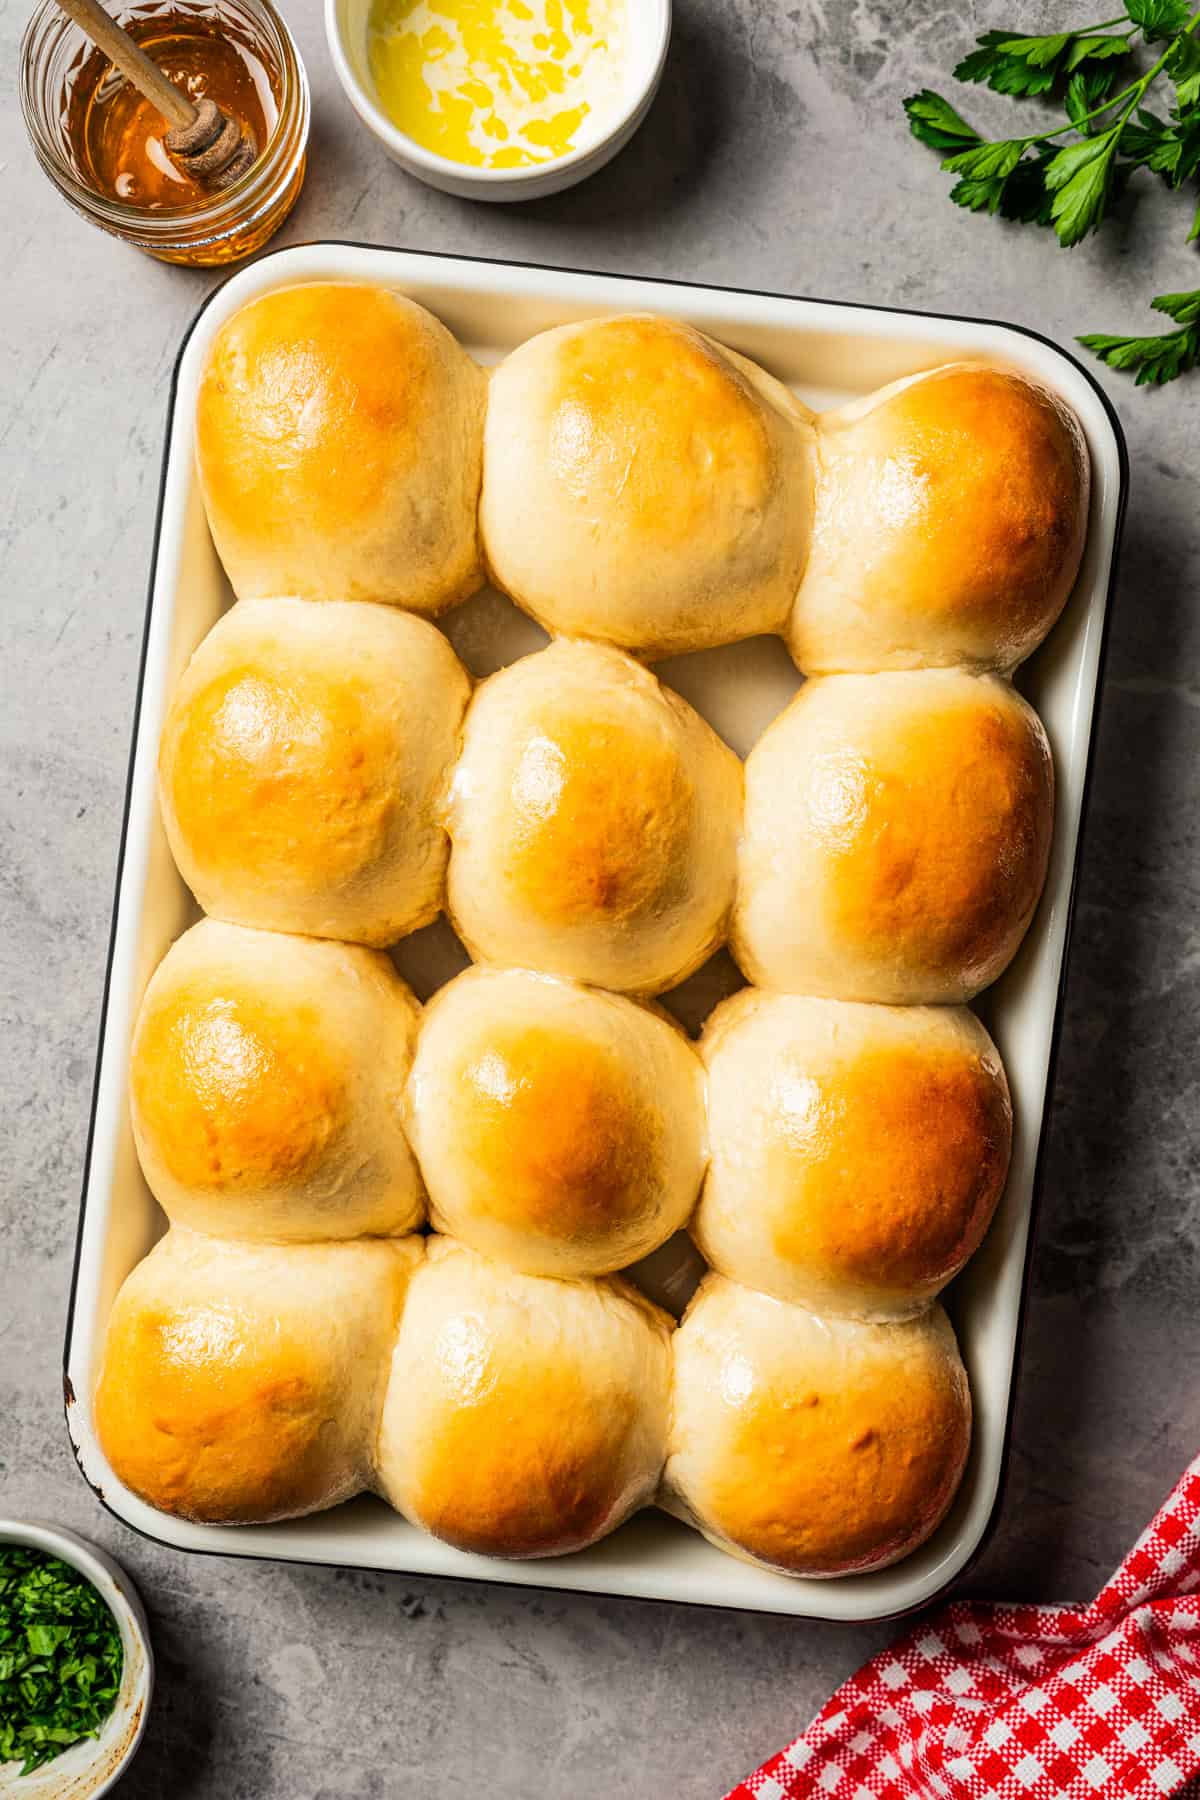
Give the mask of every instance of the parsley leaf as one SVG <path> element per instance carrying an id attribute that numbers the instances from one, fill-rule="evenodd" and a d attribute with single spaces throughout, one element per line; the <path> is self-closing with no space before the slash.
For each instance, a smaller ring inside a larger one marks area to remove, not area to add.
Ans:
<path id="1" fill-rule="evenodd" d="M 1200 344 L 1194 331 L 1183 330 L 1158 336 L 1126 337 L 1084 333 L 1077 341 L 1098 356 L 1107 366 L 1122 372 L 1136 372 L 1136 385 L 1164 385 L 1195 367 L 1200 355 Z"/>
<path id="2" fill-rule="evenodd" d="M 1119 150 L 1123 157 L 1160 175 L 1169 187 L 1177 188 L 1200 170 L 1200 110 L 1179 122 L 1168 123 L 1141 109 L 1135 123 L 1126 124 L 1121 134 Z"/>
<path id="3" fill-rule="evenodd" d="M 978 144 L 944 159 L 942 169 L 960 176 L 949 197 L 955 203 L 975 211 L 984 210 L 995 213 L 1000 206 L 1006 181 L 1023 155 L 1025 144 L 1023 140 L 1004 140 Z"/>
<path id="4" fill-rule="evenodd" d="M 1072 74 L 1064 96 L 1065 109 L 1071 120 L 1081 132 L 1088 133 L 1095 129 L 1096 121 L 1087 118 L 1111 93 L 1118 71 L 1114 64 L 1103 64 L 1090 69 L 1078 69 Z"/>
<path id="5" fill-rule="evenodd" d="M 955 151 L 981 141 L 979 135 L 950 105 L 943 97 L 927 88 L 904 100 L 903 105 L 909 120 L 910 130 L 914 137 L 933 148 L 943 151 Z"/>
<path id="6" fill-rule="evenodd" d="M 1104 215 L 1109 193 L 1113 163 L 1120 135 L 1120 126 L 1115 126 L 1093 138 L 1061 148 L 1048 165 L 1045 175 L 1046 185 L 1054 197 L 1051 209 L 1051 218 L 1060 241 L 1066 247 L 1074 246 L 1099 224 Z"/>
<path id="7" fill-rule="evenodd" d="M 1166 64 L 1166 72 L 1175 84 L 1177 108 L 1179 115 L 1200 104 L 1200 44 L 1192 36 L 1179 36 L 1173 45 Z"/>
<path id="8" fill-rule="evenodd" d="M 1131 21 L 1140 28 L 1149 42 L 1174 36 L 1185 28 L 1190 15 L 1189 0 L 1127 0 L 1126 11 Z"/>
<path id="9" fill-rule="evenodd" d="M 1061 32 L 1042 36 L 1023 36 L 992 29 L 977 38 L 977 48 L 957 65 L 953 74 L 962 81 L 985 84 L 994 91 L 1022 98 L 1048 93 L 1060 79 L 1071 75 L 1085 63 L 1125 56 L 1131 48 L 1129 37 L 1121 34 Z"/>
<path id="10" fill-rule="evenodd" d="M 1136 385 L 1163 385 L 1195 367 L 1200 360 L 1200 294 L 1200 289 L 1157 296 L 1151 303 L 1153 308 L 1175 320 L 1178 330 L 1151 336 L 1118 336 L 1096 333 L 1081 336 L 1078 341 L 1093 352 L 1110 367 L 1123 372 L 1136 372 Z"/>
<path id="11" fill-rule="evenodd" d="M 111 1712 L 120 1688 L 123 1660 L 119 1629 L 105 1602 L 86 1579 L 66 1564 L 39 1551 L 12 1546 L 0 1549 L 0 1763 L 20 1761 L 22 1775 L 40 1767 L 79 1739 L 96 1735 Z"/>
<path id="12" fill-rule="evenodd" d="M 1200 323 L 1200 289 L 1196 290 L 1170 293 L 1155 297 L 1151 302 L 1152 308 L 1167 315 L 1180 325 L 1187 326 L 1194 326 Z"/>

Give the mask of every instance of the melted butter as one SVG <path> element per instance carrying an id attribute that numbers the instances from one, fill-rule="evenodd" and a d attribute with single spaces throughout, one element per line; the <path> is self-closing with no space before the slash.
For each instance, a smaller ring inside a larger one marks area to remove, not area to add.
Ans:
<path id="1" fill-rule="evenodd" d="M 625 0 L 372 0 L 368 38 L 370 67 L 383 108 L 395 124 L 424 147 L 460 163 L 489 168 L 511 168 L 546 162 L 592 141 L 619 103 L 623 78 Z"/>

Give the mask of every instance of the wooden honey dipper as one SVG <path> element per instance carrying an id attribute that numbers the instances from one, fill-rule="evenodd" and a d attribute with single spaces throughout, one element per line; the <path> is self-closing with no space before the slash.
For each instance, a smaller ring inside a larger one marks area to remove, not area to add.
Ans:
<path id="1" fill-rule="evenodd" d="M 88 36 L 120 72 L 162 115 L 171 127 L 161 141 L 181 171 L 203 185 L 216 189 L 228 187 L 249 169 L 258 153 L 238 123 L 223 113 L 209 97 L 194 102 L 169 81 L 158 66 L 96 0 L 56 0 L 60 7 Z"/>

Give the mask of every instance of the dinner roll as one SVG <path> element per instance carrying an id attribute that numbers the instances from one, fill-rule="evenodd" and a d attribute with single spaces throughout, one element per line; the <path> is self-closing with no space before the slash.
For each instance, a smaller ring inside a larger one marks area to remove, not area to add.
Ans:
<path id="1" fill-rule="evenodd" d="M 661 992 L 690 974 L 723 940 L 734 891 L 742 782 L 740 761 L 691 707 L 625 654 L 602 646 L 563 640 L 506 668 L 482 684 L 468 712 L 450 808 L 449 913 L 475 959 L 537 968 L 622 991 Z"/>
<path id="2" fill-rule="evenodd" d="M 1088 454 L 1079 424 L 1064 402 L 1014 370 L 958 362 L 890 385 L 820 419 L 817 501 L 811 553 L 791 619 L 789 640 L 794 659 L 807 672 L 869 671 L 959 664 L 1010 669 L 1034 651 L 1059 616 L 1076 578 L 1086 534 L 1089 491 Z"/>
<path id="3" fill-rule="evenodd" d="M 642 314 L 576 323 L 540 333 L 518 348 L 493 375 L 488 406 L 480 519 L 486 556 L 495 581 L 522 607 L 555 633 L 597 637 L 646 654 L 680 653 L 782 629 L 803 570 L 812 523 L 812 417 L 787 390 L 754 364 L 683 324 Z"/>
<path id="4" fill-rule="evenodd" d="M 423 1252 L 424 1239 L 366 1240 L 315 1245 L 258 1245 L 216 1240 L 175 1227 L 126 1278 L 110 1315 L 93 1411 L 99 1440 L 115 1473 L 135 1494 L 162 1511 L 205 1522 L 263 1522 L 295 1516 L 337 1504 L 366 1486 L 391 1345 L 407 1281 Z"/>
<path id="5" fill-rule="evenodd" d="M 949 1321 L 938 1305 L 909 1320 L 885 1323 L 819 1316 L 711 1274 L 702 1284 L 673 1340 L 673 1419 L 662 1501 L 725 1551 L 792 1576 L 834 1576 L 880 1568 L 910 1553 L 935 1530 L 950 1504 L 964 1470 L 971 1430 L 971 1394 Z"/>
<path id="6" fill-rule="evenodd" d="M 403 1091 L 412 1056 L 420 1008 L 383 952 L 204 920 L 173 944 L 147 987 L 134 1033 L 130 1074 L 132 1123 L 143 1171 L 153 1193 L 173 1221 L 220 1237 L 297 1241 L 410 1232 L 423 1220 L 423 1187 L 402 1126 Z"/>
<path id="7" fill-rule="evenodd" d="M 552 1280 L 518 1273 L 448 1239 L 434 1237 L 409 1290 L 391 1364 L 379 1440 L 377 1480 L 386 1498 L 410 1520 L 462 1550 L 514 1559 L 553 1555 L 582 1548 L 606 1534 L 654 1496 L 664 1454 L 670 1384 L 669 1319 L 625 1282 Z"/>
<path id="8" fill-rule="evenodd" d="M 734 1280 L 819 1311 L 879 1317 L 914 1312 L 956 1274 L 981 1242 L 1005 1183 L 1011 1146 L 1012 1112 L 1004 1069 L 987 1032 L 968 1009 L 952 1007 L 885 1007 L 746 990 L 718 1006 L 706 1026 L 702 1047 L 707 1068 L 712 1161 L 691 1232 L 706 1261 Z"/>
<path id="9" fill-rule="evenodd" d="M 430 616 L 468 596 L 483 583 L 477 526 L 486 377 L 445 328 L 423 308 L 384 288 L 350 284 L 308 284 L 273 291 L 244 306 L 221 327 L 208 351 L 197 399 L 196 440 L 198 466 L 212 536 L 238 598 L 289 594 L 307 598 L 387 601 Z"/>
<path id="10" fill-rule="evenodd" d="M 169 842 L 181 872 L 205 912 L 241 924 L 384 946 L 430 921 L 441 908 L 447 848 L 442 812 L 469 690 L 469 679 L 441 632 L 404 612 L 360 603 L 308 603 L 291 598 L 240 602 L 217 623 L 195 652 L 174 693 L 162 737 L 159 762 L 161 804 Z"/>
<path id="11" fill-rule="evenodd" d="M 733 950 L 745 974 L 758 985 L 811 994 L 896 1003 L 966 1001 L 998 976 L 1012 958 L 1032 918 L 1045 878 L 1053 819 L 1053 772 L 1047 736 L 1032 709 L 1002 679 L 959 671 L 934 670 L 810 680 L 756 745 L 747 762 L 745 823 L 733 933 Z"/>
<path id="12" fill-rule="evenodd" d="M 632 1001 L 527 971 L 470 968 L 439 992 L 428 1008 L 408 1088 L 410 1132 L 429 1188 L 433 1225 L 530 1274 L 593 1276 L 621 1268 L 652 1251 L 683 1225 L 696 1200 L 705 1159 L 703 1071 L 698 1057 L 678 1024 Z"/>

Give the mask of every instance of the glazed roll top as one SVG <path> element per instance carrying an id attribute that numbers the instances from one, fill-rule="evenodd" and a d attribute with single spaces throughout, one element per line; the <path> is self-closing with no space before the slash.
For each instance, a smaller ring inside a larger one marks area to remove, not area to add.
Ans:
<path id="1" fill-rule="evenodd" d="M 1085 441 L 1075 416 L 1050 392 L 1015 371 L 981 365 L 953 364 L 898 382 L 819 420 L 819 482 L 811 553 L 791 619 L 789 643 L 798 666 L 811 673 L 887 670 L 960 664 L 1009 669 L 1031 654 L 1057 619 L 1076 579 L 1088 524 L 1089 468 Z"/>
<path id="2" fill-rule="evenodd" d="M 727 1277 L 813 1310 L 873 1317 L 913 1313 L 938 1292 L 978 1249 L 1003 1189 L 1011 1151 L 1012 1110 L 1001 1060 L 982 1025 L 966 1008 L 874 1006 L 744 990 L 718 1007 L 706 1025 L 702 1048 L 708 1071 L 711 1164 L 691 1231 L 705 1259 Z"/>
<path id="3" fill-rule="evenodd" d="M 811 679 L 759 741 L 747 761 L 745 822 L 733 932 L 734 953 L 747 977 L 760 986 L 813 995 L 905 1004 L 967 1000 L 998 977 L 1014 955 L 1033 915 L 1045 879 L 1053 822 L 1053 773 L 1048 740 L 1039 719 L 1005 680 L 952 670 Z"/>
<path id="4" fill-rule="evenodd" d="M 423 1254 L 423 1239 L 369 1240 L 314 1245 L 246 1244 L 204 1237 L 175 1227 L 136 1268 L 121 1287 L 110 1316 L 93 1408 L 100 1443 L 118 1478 L 159 1510 L 199 1521 L 264 1523 L 335 1505 L 362 1489 L 368 1481 L 387 1367 L 407 1281 Z"/>
<path id="5" fill-rule="evenodd" d="M 448 847 L 442 815 L 469 689 L 468 676 L 438 629 L 399 610 L 351 602 L 309 603 L 291 598 L 242 601 L 221 619 L 199 646 L 175 690 L 158 757 L 162 811 L 169 842 L 182 874 L 206 913 L 237 923 L 381 946 L 430 921 L 441 908 Z"/>
<path id="6" fill-rule="evenodd" d="M 663 1501 L 724 1550 L 790 1575 L 833 1576 L 883 1567 L 916 1549 L 943 1519 L 962 1476 L 970 1440 L 971 1406 L 967 1381 L 949 1321 L 937 1305 L 907 1321 L 883 1323 L 824 1318 L 712 1275 L 704 1280 L 673 1340 L 674 1372 L 673 1417 Z"/>
<path id="7" fill-rule="evenodd" d="M 197 401 L 196 443 L 199 472 L 214 542 L 238 599 L 284 595 L 387 602 L 430 616 L 473 593 L 483 581 L 477 526 L 486 377 L 441 324 L 421 307 L 389 290 L 361 284 L 310 284 L 277 290 L 241 308 L 217 333 L 207 357 Z"/>
<path id="8" fill-rule="evenodd" d="M 705 1161 L 703 1069 L 676 1022 L 632 1001 L 534 973 L 473 968 L 439 991 L 427 1011 L 409 1086 L 409 1129 L 430 1191 L 434 1226 L 532 1274 L 575 1276 L 612 1272 L 651 1252 L 684 1224 L 694 1205 Z"/>
<path id="9" fill-rule="evenodd" d="M 295 1241 L 411 1232 L 425 1215 L 422 1184 L 402 1124 L 403 1097 L 420 1009 L 385 954 L 367 949 L 204 920 L 174 943 L 147 987 L 134 1033 L 130 1079 L 132 1124 L 141 1164 L 149 1186 L 172 1221 L 221 1237 Z"/>
<path id="10" fill-rule="evenodd" d="M 487 417 L 481 521 L 488 566 L 499 585 L 552 632 L 602 638 L 631 650 L 659 654 L 692 650 L 783 628 L 804 566 L 811 525 L 812 443 L 810 416 L 788 390 L 755 365 L 686 325 L 643 314 L 564 326 L 538 334 L 514 351 L 493 375 Z"/>
<path id="11" fill-rule="evenodd" d="M 695 711 L 628 656 L 601 645 L 562 640 L 510 666 L 481 685 L 469 710 L 450 808 L 449 910 L 459 934 L 477 960 L 537 968 L 621 991 L 657 993 L 683 979 L 716 948 L 724 936 L 734 891 L 743 779 L 739 760 Z"/>
<path id="12" fill-rule="evenodd" d="M 582 1548 L 610 1531 L 654 1495 L 665 1451 L 670 1379 L 670 1320 L 626 1283 L 612 1278 L 594 1281 L 552 1280 L 519 1273 L 446 1238 L 432 1238 L 425 1262 L 411 1283 L 391 1367 L 379 1440 L 377 1481 L 387 1499 L 413 1522 L 462 1550 L 514 1559 L 553 1555 Z"/>

